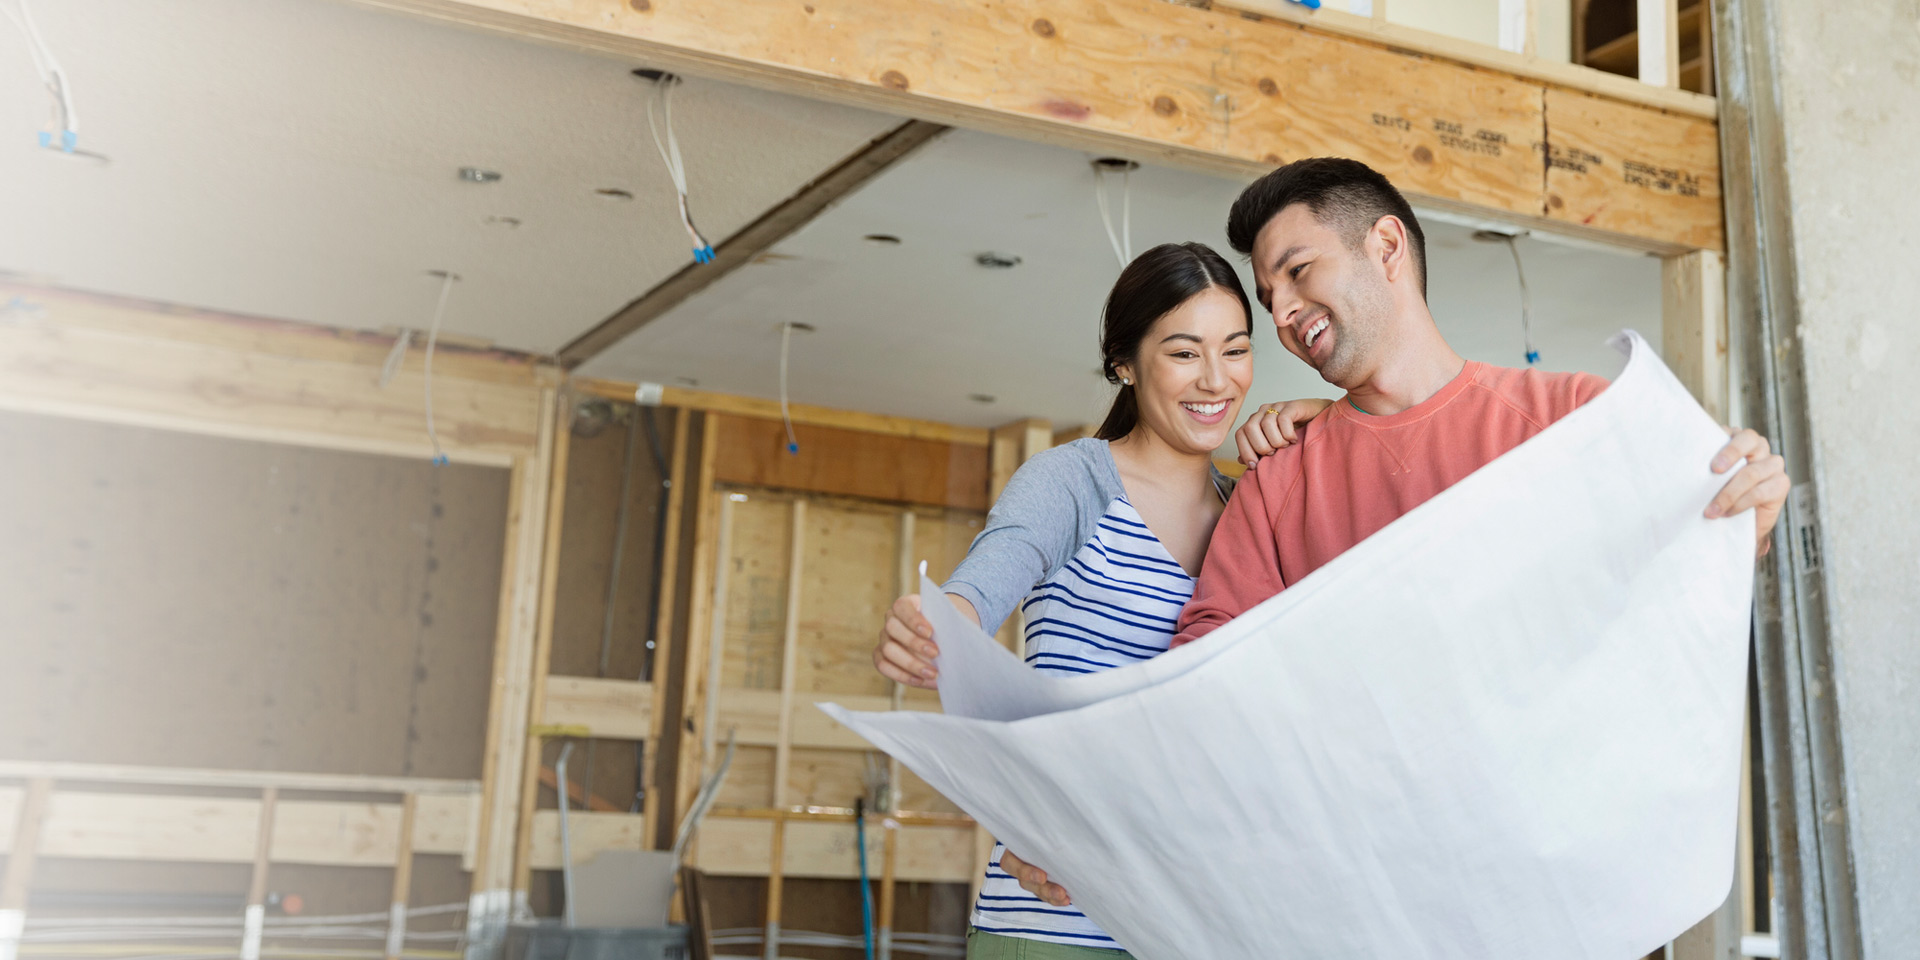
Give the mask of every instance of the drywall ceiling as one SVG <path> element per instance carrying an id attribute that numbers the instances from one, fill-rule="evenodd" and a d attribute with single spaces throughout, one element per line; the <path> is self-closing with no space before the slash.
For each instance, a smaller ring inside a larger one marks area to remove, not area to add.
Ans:
<path id="1" fill-rule="evenodd" d="M 430 268 L 462 274 L 445 319 L 449 331 L 541 353 L 557 348 L 691 260 L 667 175 L 646 128 L 646 86 L 629 73 L 637 64 L 504 38 L 325 0 L 42 0 L 34 5 L 43 34 L 68 72 L 81 122 L 80 147 L 109 156 L 104 166 L 43 152 L 34 143 L 48 112 L 22 37 L 0 23 L 0 271 L 60 285 L 233 312 L 369 329 L 426 325 L 438 289 Z M 692 79 L 675 93 L 675 115 L 700 224 L 717 242 L 900 120 L 885 115 Z M 504 174 L 496 185 L 461 183 L 456 171 L 471 164 Z M 601 200 L 598 188 L 626 189 L 633 201 Z"/>
<path id="2" fill-rule="evenodd" d="M 818 332 L 796 335 L 791 348 L 790 394 L 797 401 L 986 426 L 1037 415 L 1062 426 L 1097 421 L 1112 394 L 1097 372 L 1098 311 L 1119 269 L 1099 219 L 1090 154 L 955 130 L 896 166 L 771 251 L 631 336 L 582 369 L 585 373 L 763 396 L 777 395 L 779 326 L 787 321 L 811 324 Z M 1658 260 L 1523 237 L 1518 243 L 1532 297 L 1535 342 L 1544 368 L 1615 374 L 1621 364 L 1603 340 L 1629 325 L 1659 343 L 1660 271 Z M 1442 330 L 1463 355 L 1506 365 L 1524 365 L 1518 283 L 1507 245 L 1475 242 L 1470 228 L 1428 216 L 1430 302 Z M 1136 253 L 1160 242 L 1198 240 L 1213 244 L 1246 270 L 1224 241 L 1224 214 L 1244 183 L 1151 166 L 1131 174 L 1132 247 Z M 1336 393 L 1283 349 L 1263 311 L 1256 318 L 1256 401 Z M 985 251 L 1021 257 L 1014 269 L 983 269 L 974 258 Z M 897 235 L 897 247 L 864 241 L 868 234 Z"/>

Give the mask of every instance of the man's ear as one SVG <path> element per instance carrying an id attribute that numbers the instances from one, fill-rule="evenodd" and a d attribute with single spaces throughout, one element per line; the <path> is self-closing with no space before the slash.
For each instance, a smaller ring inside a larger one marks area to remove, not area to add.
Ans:
<path id="1" fill-rule="evenodd" d="M 1405 224 L 1395 215 L 1385 215 L 1377 220 L 1372 230 L 1369 246 L 1382 265 L 1387 280 L 1392 283 L 1410 271 L 1412 267 L 1408 236 Z"/>

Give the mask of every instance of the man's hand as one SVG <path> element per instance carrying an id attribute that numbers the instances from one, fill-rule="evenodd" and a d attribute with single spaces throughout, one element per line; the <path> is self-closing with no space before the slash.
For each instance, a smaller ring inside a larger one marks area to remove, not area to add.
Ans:
<path id="1" fill-rule="evenodd" d="M 873 661 L 878 671 L 891 680 L 911 686 L 929 689 L 936 688 L 937 670 L 932 662 L 939 652 L 933 640 L 933 629 L 922 613 L 918 594 L 908 594 L 897 599 L 890 610 L 879 636 L 879 642 L 873 654 Z"/>
<path id="2" fill-rule="evenodd" d="M 1297 425 L 1312 421 L 1333 402 L 1315 397 L 1262 406 L 1240 427 L 1235 436 L 1240 462 L 1249 467 L 1256 465 L 1259 459 L 1297 442 Z"/>
<path id="3" fill-rule="evenodd" d="M 1784 507 L 1791 485 L 1782 457 L 1771 452 L 1768 441 L 1751 429 L 1736 431 L 1728 426 L 1731 441 L 1715 455 L 1710 466 L 1715 474 L 1724 473 L 1738 464 L 1744 463 L 1704 510 L 1707 518 L 1730 517 L 1752 509 L 1756 512 L 1756 556 L 1764 556 L 1770 547 L 1770 535 Z"/>
<path id="4" fill-rule="evenodd" d="M 1000 864 L 1002 870 L 1015 878 L 1021 887 L 1053 907 L 1069 907 L 1072 901 L 1066 890 L 1058 884 L 1049 882 L 1045 871 L 1021 860 L 1010 851 L 1003 849 Z"/>

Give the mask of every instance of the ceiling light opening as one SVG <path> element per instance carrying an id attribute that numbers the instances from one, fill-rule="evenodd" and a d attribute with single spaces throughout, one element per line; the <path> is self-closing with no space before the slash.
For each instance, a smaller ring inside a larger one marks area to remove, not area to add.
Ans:
<path id="1" fill-rule="evenodd" d="M 627 190 L 616 188 L 599 188 L 594 191 L 595 196 L 605 200 L 620 201 L 630 201 L 634 199 L 634 195 Z"/>
<path id="2" fill-rule="evenodd" d="M 902 243 L 901 238 L 896 235 L 879 233 L 865 235 L 863 239 L 867 242 L 877 246 L 896 246 Z"/>
<path id="3" fill-rule="evenodd" d="M 987 252 L 976 255 L 975 262 L 982 267 L 992 269 L 1010 269 L 1018 266 L 1023 262 L 1022 258 L 1016 255 L 993 252 Z"/>
<path id="4" fill-rule="evenodd" d="M 494 183 L 502 180 L 501 172 L 470 166 L 459 168 L 459 180 L 475 183 Z"/>
<path id="5" fill-rule="evenodd" d="M 993 395 L 981 393 L 969 394 L 969 399 L 977 403 L 986 404 L 991 404 L 996 402 L 997 398 Z"/>

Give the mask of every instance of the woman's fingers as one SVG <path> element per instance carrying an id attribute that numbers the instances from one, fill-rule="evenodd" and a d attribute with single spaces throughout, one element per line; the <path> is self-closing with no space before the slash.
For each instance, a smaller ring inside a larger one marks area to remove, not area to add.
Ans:
<path id="1" fill-rule="evenodd" d="M 1003 849 L 999 868 L 1014 877 L 1021 887 L 1052 906 L 1064 907 L 1071 905 L 1071 898 L 1060 884 L 1049 882 L 1045 871 L 1023 861 L 1008 850 Z"/>
<path id="2" fill-rule="evenodd" d="M 883 625 L 873 657 L 875 668 L 890 680 L 912 686 L 931 689 L 936 687 L 937 670 L 932 663 L 939 651 L 932 639 L 932 628 L 921 614 L 918 595 L 908 595 L 897 599 Z"/>

